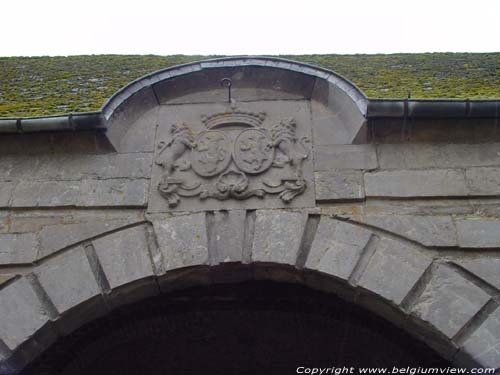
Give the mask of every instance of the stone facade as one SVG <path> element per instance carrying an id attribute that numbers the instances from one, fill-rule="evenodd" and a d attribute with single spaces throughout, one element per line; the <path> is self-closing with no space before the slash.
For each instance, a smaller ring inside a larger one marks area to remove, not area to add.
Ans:
<path id="1" fill-rule="evenodd" d="M 335 293 L 382 316 L 422 340 L 456 365 L 500 368 L 500 129 L 495 128 L 499 118 L 450 118 L 411 112 L 408 117 L 370 114 L 370 102 L 354 85 L 331 72 L 283 60 L 259 58 L 210 60 L 167 70 L 139 79 L 116 94 L 102 109 L 107 128 L 70 133 L 3 134 L 0 138 L 0 375 L 19 371 L 59 337 L 121 305 L 187 286 L 255 280 L 272 280 L 294 282 Z M 221 79 L 231 78 L 231 103 Z M 215 270 L 225 266 L 234 268 L 222 275 Z"/>

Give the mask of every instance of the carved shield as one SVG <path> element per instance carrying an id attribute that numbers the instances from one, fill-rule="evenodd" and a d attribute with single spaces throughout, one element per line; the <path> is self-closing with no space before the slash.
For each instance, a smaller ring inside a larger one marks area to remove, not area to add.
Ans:
<path id="1" fill-rule="evenodd" d="M 273 162 L 274 154 L 274 148 L 266 129 L 257 129 L 253 128 L 245 130 L 238 135 L 235 139 L 233 156 L 235 164 L 243 171 L 250 174 L 256 174 L 261 173 L 269 168 Z"/>
<path id="2" fill-rule="evenodd" d="M 202 131 L 195 139 L 196 146 L 192 151 L 192 167 L 197 174 L 206 177 L 214 176 L 222 172 L 227 168 L 231 161 L 231 154 L 229 141 L 225 134 L 219 131 Z"/>

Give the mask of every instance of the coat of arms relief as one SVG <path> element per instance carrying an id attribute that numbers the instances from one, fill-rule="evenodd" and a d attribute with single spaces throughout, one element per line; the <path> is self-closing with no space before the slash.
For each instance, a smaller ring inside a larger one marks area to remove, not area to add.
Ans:
<path id="1" fill-rule="evenodd" d="M 303 162 L 309 157 L 310 151 L 307 137 L 297 138 L 297 127 L 300 126 L 293 117 L 278 118 L 263 126 L 266 116 L 264 112 L 255 113 L 232 108 L 231 111 L 201 117 L 202 130 L 195 133 L 192 128 L 200 128 L 199 124 L 194 127 L 182 122 L 170 125 L 170 140 L 158 142 L 155 163 L 161 167 L 161 177 L 157 186 L 159 194 L 167 201 L 170 208 L 178 206 L 181 200 L 196 197 L 202 200 L 212 199 L 221 201 L 230 199 L 245 200 L 253 197 L 262 199 L 269 195 L 277 195 L 283 203 L 288 204 L 307 189 L 307 182 L 303 174 Z"/>

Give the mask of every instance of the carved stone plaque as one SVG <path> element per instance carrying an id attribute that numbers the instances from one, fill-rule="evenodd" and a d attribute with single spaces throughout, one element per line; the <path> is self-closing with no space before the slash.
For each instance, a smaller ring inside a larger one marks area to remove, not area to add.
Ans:
<path id="1" fill-rule="evenodd" d="M 160 122 L 156 142 L 149 212 L 188 211 L 246 208 L 308 207 L 314 205 L 312 169 L 312 151 L 308 102 L 295 103 L 289 112 L 286 108 L 289 104 L 281 103 L 275 108 L 270 107 L 271 102 L 234 105 L 191 105 L 180 108 L 167 107 L 164 112 L 174 121 L 169 124 L 165 121 Z M 191 112 L 184 107 L 193 107 Z"/>

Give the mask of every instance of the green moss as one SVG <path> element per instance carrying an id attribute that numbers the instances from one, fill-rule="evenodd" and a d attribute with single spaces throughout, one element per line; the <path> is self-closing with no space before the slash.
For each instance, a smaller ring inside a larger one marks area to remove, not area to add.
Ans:
<path id="1" fill-rule="evenodd" d="M 98 110 L 113 93 L 131 81 L 145 74 L 171 66 L 211 57 L 214 56 L 165 56 L 94 55 L 88 56 L 54 57 L 12 57 L 0 58 L 0 116 L 29 116 Z M 404 98 L 411 89 L 412 98 L 500 98 L 500 53 L 483 53 L 479 54 L 457 53 L 431 53 L 425 54 L 361 55 L 307 55 L 279 56 L 321 66 L 333 70 L 354 82 L 370 97 L 389 98 Z"/>

